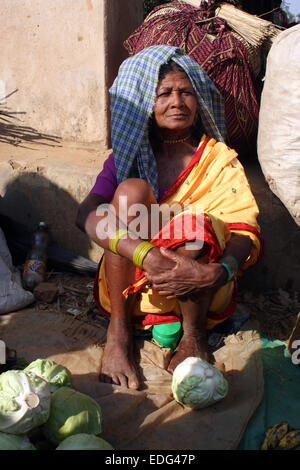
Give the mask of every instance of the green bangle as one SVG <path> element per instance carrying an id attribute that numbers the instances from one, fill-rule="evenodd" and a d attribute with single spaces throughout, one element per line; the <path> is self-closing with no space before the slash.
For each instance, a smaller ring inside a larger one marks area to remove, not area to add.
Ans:
<path id="1" fill-rule="evenodd" d="M 117 231 L 110 237 L 109 244 L 109 248 L 113 253 L 118 254 L 117 247 L 118 242 L 121 237 L 129 233 L 128 230 L 123 229 Z"/>
<path id="2" fill-rule="evenodd" d="M 144 241 L 139 244 L 134 251 L 133 256 L 133 263 L 138 267 L 143 270 L 143 261 L 146 256 L 146 255 L 151 249 L 155 247 L 156 246 L 148 242 Z"/>
<path id="3" fill-rule="evenodd" d="M 226 282 L 221 285 L 225 285 L 229 283 L 234 277 L 236 273 L 235 272 L 229 264 L 225 262 L 218 262 L 226 269 L 228 276 Z"/>
<path id="4" fill-rule="evenodd" d="M 226 255 L 226 260 L 231 261 L 233 265 L 233 268 L 229 263 L 224 260 L 224 261 L 217 260 L 215 263 L 221 264 L 225 269 L 227 273 L 227 277 L 226 281 L 222 284 L 219 286 L 223 286 L 227 284 L 234 279 L 235 276 L 238 270 L 239 269 L 237 260 L 233 257 L 234 256 L 229 255 L 227 257 Z M 210 264 L 215 264 L 213 263 L 207 263 Z"/>
<path id="5" fill-rule="evenodd" d="M 226 255 L 223 262 L 230 265 L 232 270 L 236 273 L 238 272 L 239 268 L 238 262 L 237 262 L 236 258 L 235 258 L 231 255 Z"/>

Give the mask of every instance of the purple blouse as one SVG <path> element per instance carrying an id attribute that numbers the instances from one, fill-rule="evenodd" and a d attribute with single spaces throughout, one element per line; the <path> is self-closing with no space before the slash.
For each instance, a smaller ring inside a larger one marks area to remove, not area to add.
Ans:
<path id="1" fill-rule="evenodd" d="M 95 184 L 91 190 L 89 194 L 96 194 L 101 196 L 110 202 L 113 198 L 113 197 L 118 185 L 113 153 L 111 153 L 104 163 L 102 170 L 97 177 Z M 159 201 L 163 196 L 166 193 L 167 189 L 159 189 Z"/>

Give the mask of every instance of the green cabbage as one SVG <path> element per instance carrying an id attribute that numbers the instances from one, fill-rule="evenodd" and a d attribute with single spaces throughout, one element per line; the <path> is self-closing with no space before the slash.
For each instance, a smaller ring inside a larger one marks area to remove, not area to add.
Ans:
<path id="1" fill-rule="evenodd" d="M 72 435 L 60 443 L 56 450 L 115 450 L 108 442 L 101 438 L 90 434 L 81 433 L 81 434 Z"/>
<path id="2" fill-rule="evenodd" d="M 0 432 L 0 450 L 37 450 L 34 446 L 29 440 L 27 436 L 10 434 Z"/>
<path id="3" fill-rule="evenodd" d="M 50 416 L 48 420 L 43 427 L 43 432 L 46 438 L 55 444 L 58 444 L 66 438 L 75 434 L 84 433 L 96 435 L 101 433 L 102 429 L 101 424 L 101 409 L 97 402 L 87 395 L 76 391 L 67 387 L 63 387 L 52 393 Z"/>
<path id="4" fill-rule="evenodd" d="M 188 357 L 175 368 L 172 379 L 172 389 L 173 395 L 176 401 L 189 408 L 198 409 L 208 406 L 222 399 L 227 395 L 228 389 L 228 383 L 220 371 L 207 362 L 197 357 Z"/>
<path id="5" fill-rule="evenodd" d="M 50 409 L 50 385 L 43 379 L 30 372 L 15 370 L 10 370 L 0 374 L 0 431 L 15 434 L 24 434 L 32 429 L 45 423 L 49 417 Z"/>
<path id="6" fill-rule="evenodd" d="M 71 374 L 68 369 L 58 364 L 51 360 L 47 359 L 38 359 L 28 365 L 24 370 L 26 371 L 30 371 L 43 378 L 50 383 L 50 389 L 52 393 L 62 386 L 73 387 L 72 381 Z"/>

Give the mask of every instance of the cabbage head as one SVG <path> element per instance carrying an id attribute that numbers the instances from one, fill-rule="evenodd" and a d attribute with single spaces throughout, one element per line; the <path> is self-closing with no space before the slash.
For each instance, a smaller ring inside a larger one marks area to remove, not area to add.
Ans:
<path id="1" fill-rule="evenodd" d="M 77 434 L 69 437 L 60 443 L 56 450 L 115 450 L 108 442 L 101 438 L 90 434 L 80 433 L 82 434 Z"/>
<path id="2" fill-rule="evenodd" d="M 58 364 L 51 360 L 47 359 L 37 359 L 28 365 L 24 370 L 26 371 L 30 371 L 43 378 L 50 383 L 50 390 L 52 394 L 55 391 L 60 387 L 64 386 L 69 387 L 73 387 L 71 375 L 70 371 L 66 368 Z"/>
<path id="3" fill-rule="evenodd" d="M 32 373 L 18 370 L 10 370 L 0 374 L 0 431 L 15 434 L 25 434 L 32 429 L 45 423 L 49 417 L 50 409 L 50 400 L 51 396 L 49 383 Z"/>
<path id="4" fill-rule="evenodd" d="M 222 399 L 227 395 L 228 389 L 228 383 L 220 371 L 206 361 L 196 357 L 188 357 L 175 368 L 172 379 L 172 389 L 173 395 L 176 401 L 187 407 L 195 409 L 200 409 L 208 406 Z"/>
<path id="5" fill-rule="evenodd" d="M 36 450 L 35 446 L 30 442 L 27 436 L 10 434 L 0 432 L 0 451 L 5 450 Z"/>
<path id="6" fill-rule="evenodd" d="M 102 415 L 100 407 L 96 401 L 87 395 L 79 392 L 67 387 L 61 387 L 52 394 L 51 403 L 50 417 L 43 427 L 43 432 L 46 438 L 54 444 L 58 444 L 69 436 L 76 434 L 85 433 L 95 435 L 100 434 L 102 430 L 101 421 Z"/>

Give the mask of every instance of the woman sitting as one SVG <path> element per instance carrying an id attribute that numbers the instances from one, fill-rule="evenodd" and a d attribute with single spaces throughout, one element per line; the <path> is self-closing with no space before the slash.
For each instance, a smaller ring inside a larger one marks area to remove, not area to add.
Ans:
<path id="1" fill-rule="evenodd" d="M 171 374 L 179 363 L 189 356 L 196 356 L 208 360 L 207 331 L 230 316 L 234 311 L 236 303 L 236 277 L 238 272 L 257 262 L 261 248 L 259 229 L 257 222 L 258 208 L 243 169 L 235 151 L 226 146 L 222 103 L 219 93 L 199 65 L 177 48 L 161 45 L 148 48 L 123 62 L 111 90 L 112 132 L 113 153 L 106 161 L 93 189 L 80 206 L 77 224 L 89 237 L 104 249 L 95 285 L 95 295 L 100 309 L 110 317 L 106 344 L 102 360 L 100 380 L 135 389 L 139 389 L 140 383 L 133 354 L 133 327 L 149 328 L 153 325 L 177 321 L 182 321 L 182 337 L 168 367 Z"/>

